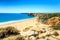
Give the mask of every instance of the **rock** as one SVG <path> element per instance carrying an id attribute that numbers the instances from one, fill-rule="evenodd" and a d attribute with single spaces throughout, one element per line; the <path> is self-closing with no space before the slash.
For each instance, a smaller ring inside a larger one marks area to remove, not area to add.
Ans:
<path id="1" fill-rule="evenodd" d="M 22 37 L 17 37 L 16 40 L 26 40 Z"/>
<path id="2" fill-rule="evenodd" d="M 36 37 L 32 36 L 29 38 L 32 40 L 36 40 Z"/>
<path id="3" fill-rule="evenodd" d="M 58 17 L 51 17 L 53 18 L 48 19 L 48 24 L 54 26 L 56 25 L 60 22 Z"/>
<path id="4" fill-rule="evenodd" d="M 54 36 L 58 36 L 60 35 L 56 32 L 54 32 L 53 34 Z"/>

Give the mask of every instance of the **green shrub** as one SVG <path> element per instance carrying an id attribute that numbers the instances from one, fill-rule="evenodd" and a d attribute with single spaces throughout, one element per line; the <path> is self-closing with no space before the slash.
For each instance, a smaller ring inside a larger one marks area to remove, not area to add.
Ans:
<path id="1" fill-rule="evenodd" d="M 60 30 L 60 24 L 59 24 L 55 26 L 51 26 L 52 28 L 56 30 Z"/>

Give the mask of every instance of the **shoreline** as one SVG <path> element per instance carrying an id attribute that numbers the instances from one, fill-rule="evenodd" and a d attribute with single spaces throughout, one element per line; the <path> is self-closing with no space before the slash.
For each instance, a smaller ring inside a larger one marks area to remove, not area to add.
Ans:
<path id="1" fill-rule="evenodd" d="M 31 18 L 30 18 L 18 20 L 9 21 L 5 22 L 1 22 L 0 25 L 0 26 L 4 25 L 9 24 L 20 22 L 26 21 L 32 19 L 37 18 L 35 17 Z"/>

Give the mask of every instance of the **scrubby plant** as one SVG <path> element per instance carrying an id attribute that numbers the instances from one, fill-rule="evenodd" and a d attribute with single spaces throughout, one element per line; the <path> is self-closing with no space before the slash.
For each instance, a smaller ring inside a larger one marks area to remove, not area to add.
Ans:
<path id="1" fill-rule="evenodd" d="M 12 34 L 15 35 L 19 34 L 19 32 L 16 28 L 9 26 L 11 27 L 7 27 L 5 30 L 7 31 L 7 34 L 12 35 Z"/>
<path id="2" fill-rule="evenodd" d="M 20 34 L 18 30 L 15 28 L 10 26 L 5 28 L 0 28 L 0 38 L 4 38 L 9 36 L 12 35 L 16 35 Z"/>
<path id="3" fill-rule="evenodd" d="M 54 36 L 58 36 L 60 35 L 56 32 L 54 32 L 53 34 Z"/>
<path id="4" fill-rule="evenodd" d="M 54 26 L 52 26 L 50 27 L 56 30 L 60 30 L 60 23 Z"/>

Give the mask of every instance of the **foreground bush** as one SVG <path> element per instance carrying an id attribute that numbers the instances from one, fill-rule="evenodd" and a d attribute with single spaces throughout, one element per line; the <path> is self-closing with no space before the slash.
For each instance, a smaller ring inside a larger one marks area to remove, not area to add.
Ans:
<path id="1" fill-rule="evenodd" d="M 25 38 L 24 37 L 20 35 L 15 35 L 17 36 L 12 36 L 2 39 L 3 40 L 25 40 Z"/>
<path id="2" fill-rule="evenodd" d="M 5 28 L 0 28 L 0 38 L 4 38 L 9 36 L 12 35 L 18 35 L 19 33 L 19 31 L 15 28 L 10 26 Z"/>
<path id="3" fill-rule="evenodd" d="M 19 34 L 19 32 L 16 28 L 12 27 L 8 27 L 5 29 L 7 32 L 7 34 L 11 35 L 15 35 Z"/>

